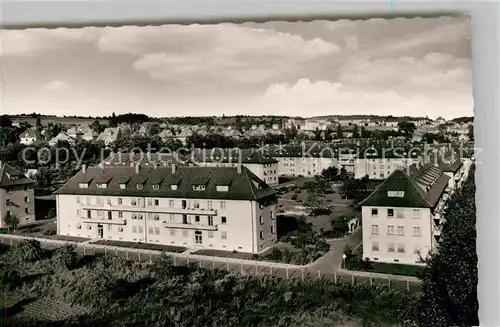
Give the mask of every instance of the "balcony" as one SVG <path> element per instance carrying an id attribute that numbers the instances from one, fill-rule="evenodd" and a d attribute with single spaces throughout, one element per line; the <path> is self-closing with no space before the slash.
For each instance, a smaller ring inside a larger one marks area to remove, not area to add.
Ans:
<path id="1" fill-rule="evenodd" d="M 170 214 L 185 214 L 189 215 L 212 216 L 217 216 L 217 209 L 190 208 L 187 207 L 183 208 L 153 206 L 142 207 L 140 206 L 135 206 L 127 205 L 129 206 L 119 205 L 114 206 L 106 204 L 104 205 L 82 205 L 82 210 L 94 210 L 113 211 L 132 212 L 147 213 Z"/>
<path id="2" fill-rule="evenodd" d="M 163 223 L 164 227 L 168 228 L 187 229 L 200 230 L 213 231 L 217 231 L 218 229 L 218 225 L 213 225 L 193 224 L 187 224 L 164 221 Z"/>
<path id="3" fill-rule="evenodd" d="M 98 224 L 102 224 L 121 225 L 126 225 L 126 220 L 124 219 L 114 219 L 110 220 L 108 219 L 88 218 L 84 218 L 83 217 L 82 222 L 87 223 Z"/>

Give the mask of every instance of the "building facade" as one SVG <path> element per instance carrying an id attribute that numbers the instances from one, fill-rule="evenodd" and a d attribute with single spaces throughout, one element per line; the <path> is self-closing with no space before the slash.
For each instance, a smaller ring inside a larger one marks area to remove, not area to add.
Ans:
<path id="1" fill-rule="evenodd" d="M 264 183 L 247 168 L 209 167 L 190 166 L 178 167 L 174 165 L 170 167 L 144 167 L 137 165 L 133 167 L 85 167 L 57 192 L 57 210 L 58 234 L 109 240 L 150 243 L 199 249 L 208 249 L 254 253 L 262 252 L 277 242 L 276 225 L 275 191 Z"/>
<path id="2" fill-rule="evenodd" d="M 24 175 L 9 165 L 0 162 L 0 227 L 5 227 L 5 223 L 4 220 L 7 215 L 16 216 L 19 220 L 20 225 L 35 221 L 35 216 L 34 181 Z"/>
<path id="3" fill-rule="evenodd" d="M 442 223 L 441 214 L 445 204 L 445 190 L 450 178 L 429 162 L 422 166 L 413 165 L 407 170 L 395 170 L 373 193 L 360 203 L 362 210 L 363 256 L 373 262 L 396 263 L 412 265 L 423 265 L 420 261 L 420 255 L 425 258 L 429 252 L 436 248 L 441 233 Z"/>

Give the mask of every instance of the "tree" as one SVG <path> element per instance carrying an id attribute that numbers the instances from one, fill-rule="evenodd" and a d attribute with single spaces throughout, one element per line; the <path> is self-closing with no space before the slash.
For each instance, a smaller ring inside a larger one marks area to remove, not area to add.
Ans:
<path id="1" fill-rule="evenodd" d="M 342 128 L 340 124 L 338 124 L 337 127 L 335 137 L 337 139 L 343 139 L 343 132 Z"/>
<path id="2" fill-rule="evenodd" d="M 398 122 L 398 125 L 399 131 L 403 133 L 406 137 L 411 138 L 416 129 L 415 123 L 406 121 L 400 121 L 402 122 Z"/>
<path id="3" fill-rule="evenodd" d="M 330 167 L 323 170 L 321 174 L 321 176 L 327 180 L 328 181 L 335 181 L 339 179 L 339 170 L 338 168 L 334 166 L 330 166 Z"/>
<path id="4" fill-rule="evenodd" d="M 40 167 L 35 175 L 35 177 L 36 187 L 41 188 L 45 188 L 51 185 L 52 183 L 53 176 L 51 170 L 47 167 Z"/>
<path id="5" fill-rule="evenodd" d="M 8 226 L 14 230 L 16 230 L 20 222 L 19 218 L 15 215 L 10 214 L 8 211 L 4 218 L 4 223 Z"/>
<path id="6" fill-rule="evenodd" d="M 104 125 L 103 127 L 98 119 L 95 119 L 91 125 L 90 126 L 91 129 L 97 133 L 101 133 L 104 129 Z"/>
<path id="7" fill-rule="evenodd" d="M 10 117 L 6 115 L 2 115 L 1 117 L 0 115 L 0 127 L 11 127 L 12 125 L 12 121 Z"/>
<path id="8" fill-rule="evenodd" d="M 468 136 L 470 141 L 474 141 L 474 128 L 472 124 L 470 126 L 469 124 L 468 131 Z"/>
<path id="9" fill-rule="evenodd" d="M 307 212 L 314 217 L 323 214 L 327 214 L 331 212 L 327 206 L 324 196 L 321 195 L 316 193 L 312 193 L 314 194 L 309 195 L 304 205 L 305 205 Z"/>
<path id="10" fill-rule="evenodd" d="M 345 235 L 348 231 L 348 225 L 349 219 L 347 216 L 343 215 L 339 217 L 331 217 L 330 220 L 330 225 L 334 236 L 336 237 L 340 237 Z"/>
<path id="11" fill-rule="evenodd" d="M 353 132 L 353 138 L 358 138 L 359 136 L 359 129 L 357 124 L 355 124 L 353 128 L 352 134 Z"/>

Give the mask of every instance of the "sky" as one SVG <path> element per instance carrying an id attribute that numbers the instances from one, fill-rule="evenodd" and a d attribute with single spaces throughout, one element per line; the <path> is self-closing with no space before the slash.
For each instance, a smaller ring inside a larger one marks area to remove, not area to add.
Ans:
<path id="1" fill-rule="evenodd" d="M 469 18 L 437 18 L 347 20 L 302 22 L 280 22 L 204 25 L 169 25 L 157 26 L 89 27 L 77 29 L 46 29 L 0 30 L 1 90 L 1 111 L 8 114 L 31 113 L 88 116 L 104 116 L 132 112 L 157 117 L 182 116 L 279 115 L 309 117 L 313 116 L 366 114 L 402 116 L 422 116 L 450 118 L 473 115 L 471 42 Z"/>

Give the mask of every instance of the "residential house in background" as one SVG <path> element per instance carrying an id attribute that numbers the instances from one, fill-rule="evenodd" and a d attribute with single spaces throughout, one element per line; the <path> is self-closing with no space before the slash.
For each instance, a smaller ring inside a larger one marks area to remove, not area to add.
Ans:
<path id="1" fill-rule="evenodd" d="M 419 254 L 424 257 L 437 246 L 440 236 L 442 225 L 441 213 L 444 208 L 445 199 L 444 194 L 449 182 L 450 177 L 445 174 L 432 164 L 411 165 L 408 170 L 396 170 L 370 195 L 360 203 L 362 210 L 363 257 L 374 262 L 396 263 L 412 265 L 424 265 L 419 260 Z"/>
<path id="2" fill-rule="evenodd" d="M 5 227 L 4 218 L 8 215 L 15 216 L 19 219 L 20 225 L 29 223 L 35 221 L 35 211 L 34 190 L 35 182 L 9 165 L 0 161 L 0 227 Z"/>
<path id="3" fill-rule="evenodd" d="M 57 204 L 57 234 L 62 235 L 77 236 L 98 239 L 159 244 L 199 249 L 208 249 L 254 253 L 261 253 L 277 242 L 276 225 L 276 191 L 266 184 L 245 167 L 178 167 L 174 165 L 170 167 L 146 167 L 138 165 L 132 167 L 85 167 L 56 192 Z"/>
<path id="4" fill-rule="evenodd" d="M 108 127 L 97 137 L 97 141 L 103 141 L 106 146 L 108 146 L 120 139 L 123 136 L 119 127 Z"/>
<path id="5" fill-rule="evenodd" d="M 24 145 L 29 145 L 36 142 L 38 139 L 38 137 L 37 132 L 35 128 L 30 128 L 21 133 L 20 136 L 20 143 Z"/>
<path id="6" fill-rule="evenodd" d="M 67 141 L 70 145 L 74 145 L 76 143 L 76 139 L 73 138 L 64 132 L 62 132 L 60 133 L 50 140 L 49 139 L 48 144 L 51 146 L 55 146 L 58 142 Z"/>

